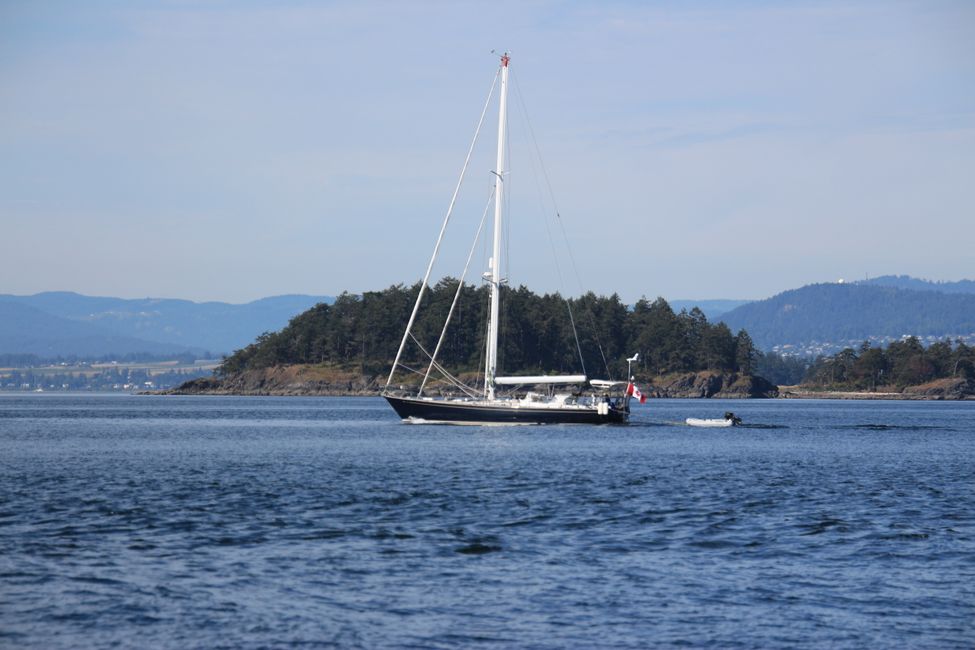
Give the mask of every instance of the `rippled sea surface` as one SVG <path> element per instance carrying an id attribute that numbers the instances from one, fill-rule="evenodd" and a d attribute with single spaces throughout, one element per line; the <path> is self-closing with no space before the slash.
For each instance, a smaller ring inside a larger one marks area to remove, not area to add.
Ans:
<path id="1" fill-rule="evenodd" d="M 0 394 L 0 646 L 49 648 L 106 647 L 534 647 L 972 647 L 975 643 L 975 403 L 656 400 L 636 409 L 631 427 L 459 427 L 401 424 L 382 400 L 367 398 L 247 398 Z M 750 427 L 697 430 L 680 424 L 685 417 L 715 417 L 734 409 Z"/>

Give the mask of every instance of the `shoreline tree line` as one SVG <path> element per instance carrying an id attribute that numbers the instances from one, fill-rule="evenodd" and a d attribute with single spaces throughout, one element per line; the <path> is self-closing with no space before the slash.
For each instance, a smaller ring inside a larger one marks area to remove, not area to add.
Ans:
<path id="1" fill-rule="evenodd" d="M 885 348 L 872 346 L 867 340 L 857 349 L 847 348 L 834 355 L 816 359 L 806 373 L 804 382 L 809 385 L 826 388 L 874 391 L 881 387 L 891 387 L 901 389 L 907 386 L 919 385 L 935 380 L 955 377 L 975 381 L 975 347 L 966 345 L 962 340 L 954 341 L 946 340 L 924 347 L 917 337 L 912 336 L 891 343 Z"/>

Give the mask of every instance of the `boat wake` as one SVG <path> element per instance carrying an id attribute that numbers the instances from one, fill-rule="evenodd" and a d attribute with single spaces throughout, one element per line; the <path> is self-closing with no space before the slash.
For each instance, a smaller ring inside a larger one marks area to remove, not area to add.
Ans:
<path id="1" fill-rule="evenodd" d="M 957 430 L 951 428 L 922 425 L 903 425 L 880 423 L 859 423 L 861 424 L 842 425 L 837 427 L 838 429 L 853 430 L 882 431 L 924 431 L 929 430 L 946 431 L 944 430 L 952 431 Z"/>

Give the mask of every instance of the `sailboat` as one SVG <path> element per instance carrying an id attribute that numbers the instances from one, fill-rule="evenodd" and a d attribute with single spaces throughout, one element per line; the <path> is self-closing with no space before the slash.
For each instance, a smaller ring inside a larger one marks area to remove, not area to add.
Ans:
<path id="1" fill-rule="evenodd" d="M 431 355 L 426 374 L 415 393 L 390 390 L 393 378 L 412 330 L 435 261 L 490 100 L 489 95 L 439 236 L 429 265 L 382 395 L 404 421 L 459 424 L 622 424 L 628 421 L 633 384 L 621 381 L 589 379 L 585 374 L 569 375 L 498 376 L 499 307 L 502 284 L 506 282 L 501 276 L 501 254 L 502 214 L 505 173 L 505 134 L 510 56 L 506 53 L 501 56 L 495 84 L 500 80 L 499 97 L 497 160 L 494 175 L 493 201 L 494 209 L 492 255 L 483 278 L 489 284 L 490 298 L 483 385 L 476 390 L 451 377 L 451 384 L 462 393 L 458 396 L 437 396 L 423 394 L 432 369 L 448 374 L 436 361 L 443 335 Z M 463 284 L 463 275 L 444 328 L 445 333 Z"/>

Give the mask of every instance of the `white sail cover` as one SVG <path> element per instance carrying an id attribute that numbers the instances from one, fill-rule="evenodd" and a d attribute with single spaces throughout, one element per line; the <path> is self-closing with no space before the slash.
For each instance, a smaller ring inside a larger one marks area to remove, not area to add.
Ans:
<path id="1" fill-rule="evenodd" d="M 494 383 L 500 385 L 548 384 L 573 384 L 584 383 L 587 379 L 586 375 L 559 375 L 557 376 L 528 376 L 506 377 L 496 377 Z"/>

